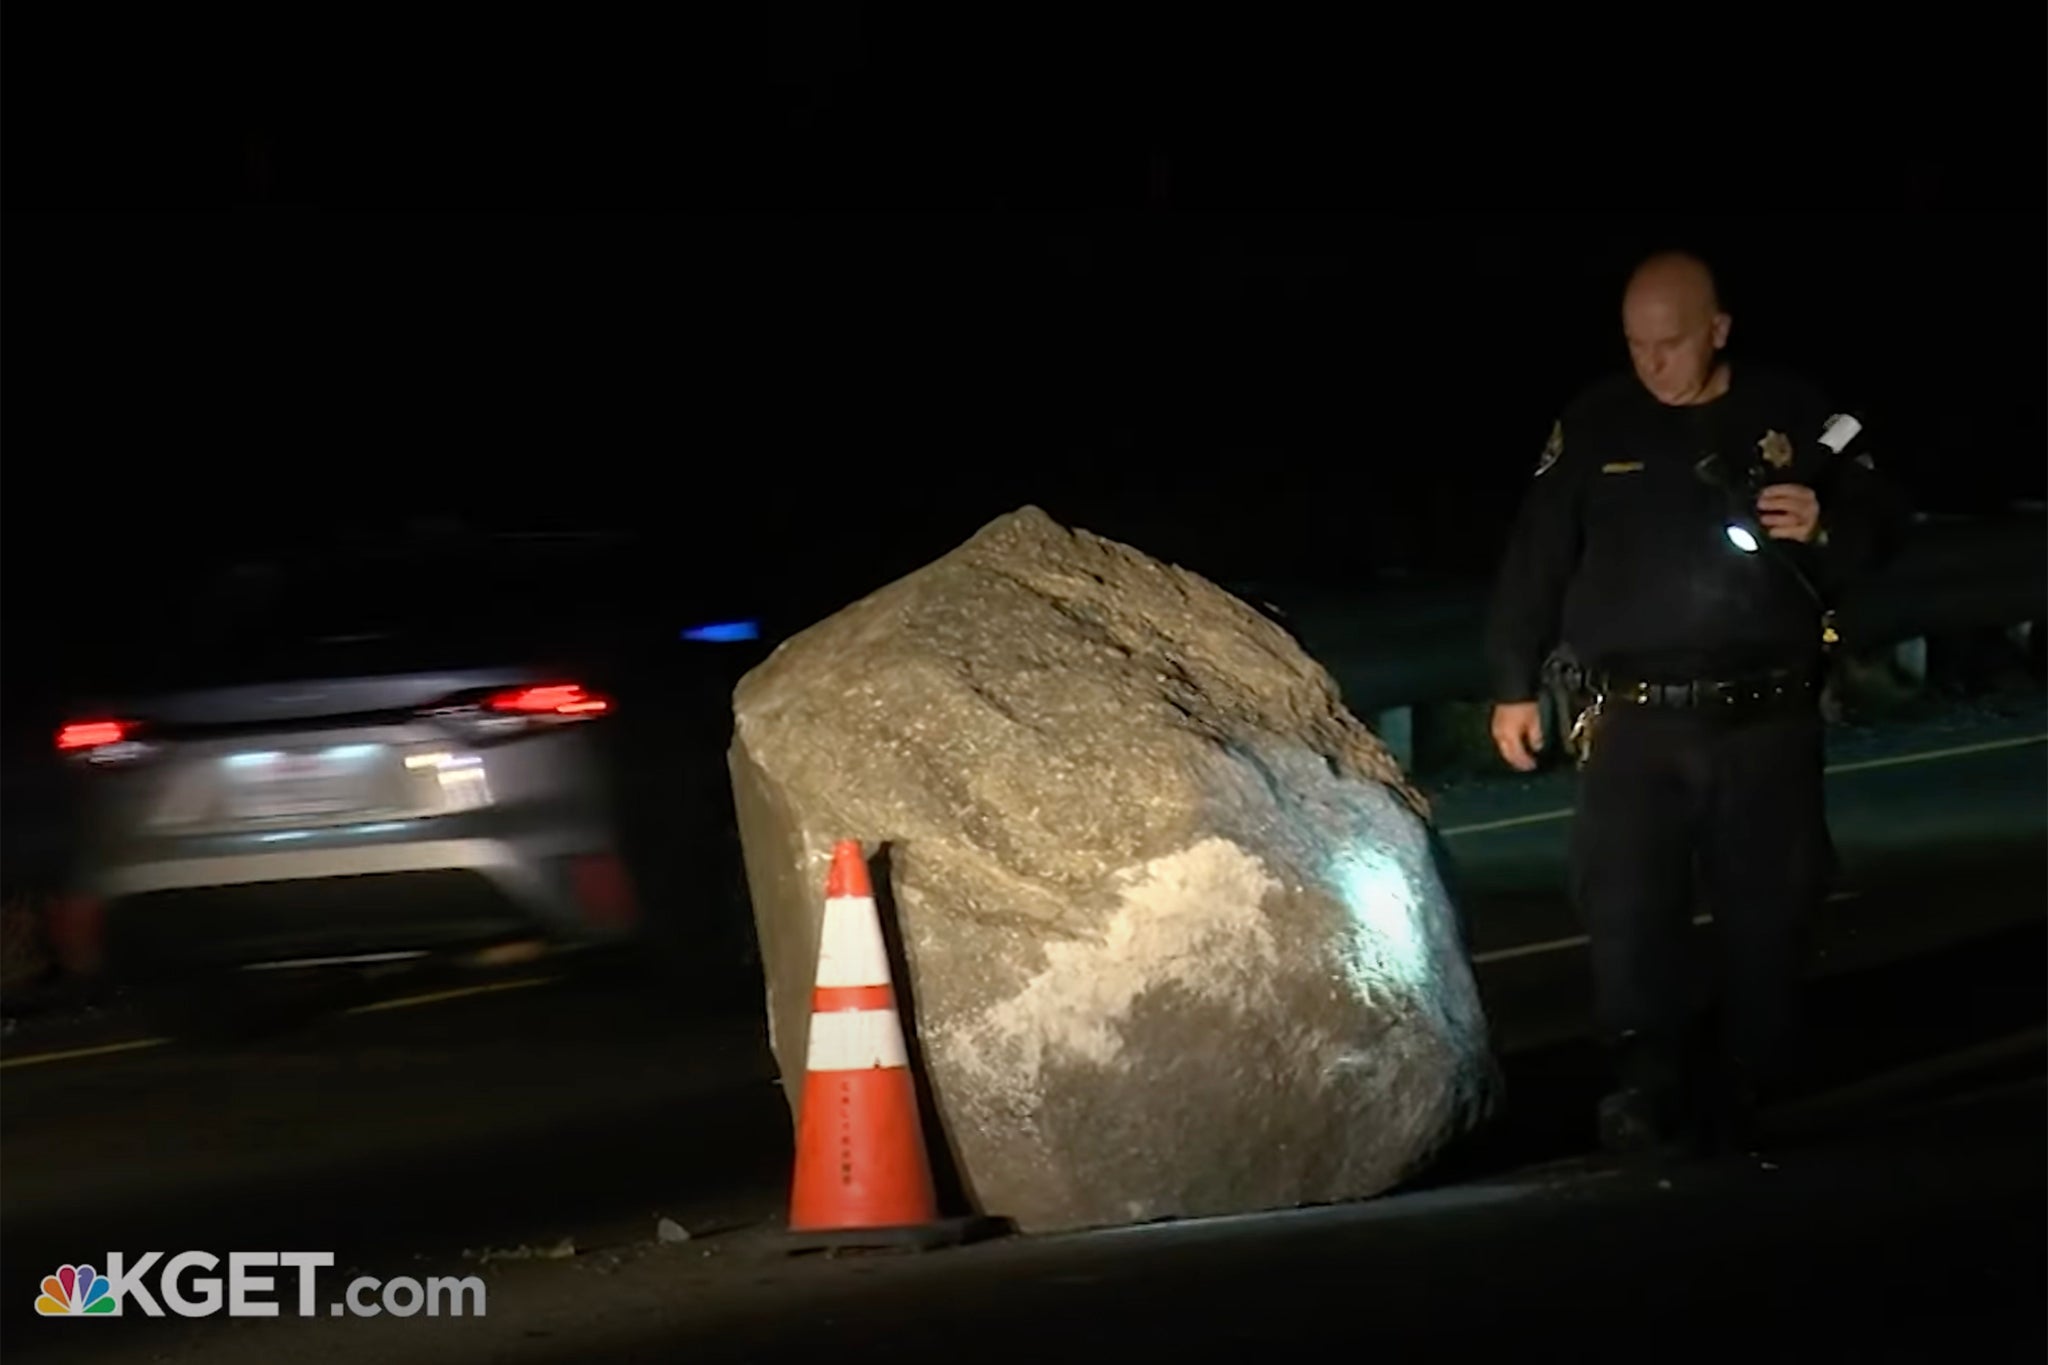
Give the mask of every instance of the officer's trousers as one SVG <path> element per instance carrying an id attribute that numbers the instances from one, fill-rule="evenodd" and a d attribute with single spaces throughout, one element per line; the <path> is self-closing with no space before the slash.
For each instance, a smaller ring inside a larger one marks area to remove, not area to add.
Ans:
<path id="1" fill-rule="evenodd" d="M 1604 714 L 1580 782 L 1570 850 L 1572 892 L 1590 941 L 1597 1023 L 1606 1040 L 1673 1062 L 1684 1055 L 1694 1000 L 1696 950 L 1715 950 L 1723 1059 L 1767 1086 L 1797 1070 L 1800 1038 L 1798 1002 L 1810 927 L 1835 869 L 1823 795 L 1823 721 L 1810 707 L 1735 718 L 1681 709 L 1624 706 Z"/>

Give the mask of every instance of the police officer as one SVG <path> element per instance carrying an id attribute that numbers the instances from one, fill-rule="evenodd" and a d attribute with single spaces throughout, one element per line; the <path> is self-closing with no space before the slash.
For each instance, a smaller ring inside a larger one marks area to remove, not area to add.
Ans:
<path id="1" fill-rule="evenodd" d="M 1641 264 L 1626 287 L 1621 317 L 1634 368 L 1589 388 L 1556 420 L 1527 491 L 1497 581 L 1488 629 L 1495 743 L 1507 764 L 1528 772 L 1545 744 L 1540 696 L 1547 661 L 1570 656 L 1579 668 L 1565 716 L 1582 771 L 1569 852 L 1571 893 L 1589 934 L 1598 1028 L 1615 1053 L 1618 1086 L 1599 1106 L 1601 1141 L 1612 1150 L 1643 1151 L 1689 1136 L 1747 1143 L 1758 1097 L 1791 1073 L 1804 934 L 1834 868 L 1823 803 L 1823 728 L 1818 702 L 1833 598 L 1890 551 L 1903 520 L 1897 499 L 1883 490 L 1850 420 L 1801 379 L 1728 359 L 1729 322 L 1706 264 L 1691 255 L 1665 252 Z M 1721 951 L 1719 1048 L 1694 1047 L 1688 961 L 1700 909 L 1710 914 Z"/>

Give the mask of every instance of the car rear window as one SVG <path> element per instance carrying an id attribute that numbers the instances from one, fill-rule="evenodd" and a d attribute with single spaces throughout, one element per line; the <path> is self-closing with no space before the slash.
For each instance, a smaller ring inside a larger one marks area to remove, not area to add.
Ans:
<path id="1" fill-rule="evenodd" d="M 633 570 L 622 555 L 575 550 L 479 548 L 249 563 L 205 576 L 167 615 L 165 628 L 140 671 L 152 686 L 195 686 L 283 678 L 328 677 L 549 662 L 616 646 L 635 628 L 625 604 L 634 596 Z"/>

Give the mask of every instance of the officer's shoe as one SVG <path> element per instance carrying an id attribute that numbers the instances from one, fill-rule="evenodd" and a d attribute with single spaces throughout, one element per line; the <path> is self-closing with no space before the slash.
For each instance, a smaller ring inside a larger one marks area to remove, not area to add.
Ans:
<path id="1" fill-rule="evenodd" d="M 1602 1150 L 1617 1157 L 1639 1157 L 1665 1152 L 1680 1138 L 1678 1097 L 1684 1089 L 1683 1053 L 1676 1039 L 1666 1034 L 1629 1030 L 1615 1040 L 1614 1055 L 1617 1089 L 1603 1098 L 1598 1109 L 1598 1134 Z"/>
<path id="2" fill-rule="evenodd" d="M 1761 1139 L 1756 1091 L 1747 1087 L 1729 1087 L 1720 1094 L 1712 1116 L 1713 1122 L 1711 1137 L 1714 1155 L 1754 1154 L 1758 1150 Z"/>
<path id="3" fill-rule="evenodd" d="M 1706 1125 L 1708 1155 L 1717 1157 L 1762 1156 L 1765 1145 L 1774 1141 L 1774 1136 L 1764 1118 L 1766 1094 L 1753 1077 L 1743 1069 L 1730 1067 L 1724 1071 L 1715 1090 Z"/>
<path id="4" fill-rule="evenodd" d="M 1609 1155 L 1625 1159 L 1652 1156 L 1663 1152 L 1671 1143 L 1673 1136 L 1666 1109 L 1654 1092 L 1644 1087 L 1627 1087 L 1605 1096 L 1598 1106 L 1598 1133 L 1601 1150 Z"/>

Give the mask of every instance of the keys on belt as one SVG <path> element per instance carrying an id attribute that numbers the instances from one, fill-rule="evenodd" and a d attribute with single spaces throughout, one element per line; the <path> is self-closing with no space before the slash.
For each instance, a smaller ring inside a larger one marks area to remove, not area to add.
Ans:
<path id="1" fill-rule="evenodd" d="M 1567 738 L 1567 747 L 1573 758 L 1577 767 L 1583 769 L 1590 760 L 1595 736 L 1601 717 L 1604 698 L 1596 692 L 1592 701 L 1582 709 L 1572 723 Z"/>

